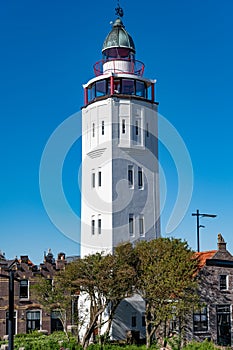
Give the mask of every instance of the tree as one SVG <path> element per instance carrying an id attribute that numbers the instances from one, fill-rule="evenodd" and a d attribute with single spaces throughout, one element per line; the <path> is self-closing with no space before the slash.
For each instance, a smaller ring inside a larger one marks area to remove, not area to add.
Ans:
<path id="1" fill-rule="evenodd" d="M 197 292 L 196 294 L 197 283 L 194 278 L 196 274 L 198 262 L 194 257 L 193 251 L 189 249 L 187 242 L 172 238 L 160 238 L 149 242 L 144 241 L 137 244 L 136 249 L 137 256 L 139 260 L 137 270 L 138 274 L 137 285 L 137 292 L 144 298 L 146 305 L 145 315 L 146 321 L 146 335 L 147 347 L 149 347 L 156 332 L 163 326 L 163 336 L 166 336 L 167 323 L 178 316 L 181 328 L 185 317 L 190 310 L 197 302 Z"/>
<path id="2" fill-rule="evenodd" d="M 34 296 L 47 312 L 51 313 L 52 311 L 56 311 L 57 315 L 61 322 L 64 330 L 68 338 L 67 327 L 67 319 L 69 315 L 71 302 L 72 302 L 72 296 L 75 290 L 68 280 L 64 278 L 64 272 L 62 271 L 56 274 L 53 280 L 47 279 L 41 276 L 38 277 L 36 281 L 32 286 L 32 292 Z"/>
<path id="3" fill-rule="evenodd" d="M 116 309 L 120 302 L 126 297 L 132 295 L 132 289 L 136 279 L 135 262 L 135 257 L 134 250 L 129 242 L 116 248 L 113 255 L 110 254 L 106 255 L 99 253 L 87 256 L 82 259 L 78 259 L 67 265 L 65 269 L 56 275 L 52 284 L 48 281 L 42 279 L 35 285 L 34 289 L 38 301 L 42 304 L 44 308 L 51 311 L 55 309 L 60 313 L 62 322 L 66 330 L 67 313 L 69 313 L 72 297 L 75 293 L 80 292 L 79 303 L 79 314 L 76 320 L 79 329 L 85 326 L 85 332 L 82 338 L 82 344 L 83 348 L 87 347 L 94 331 L 98 328 L 98 334 L 100 335 L 102 331 L 102 327 L 106 324 L 106 331 L 105 335 L 108 335 Z M 108 315 L 106 316 L 106 310 L 108 310 Z M 102 316 L 105 311 L 105 317 Z"/>
<path id="4" fill-rule="evenodd" d="M 75 283 L 79 285 L 81 294 L 85 299 L 84 304 L 89 306 L 89 319 L 85 333 L 82 341 L 82 345 L 85 349 L 89 343 L 89 342 L 94 330 L 97 326 L 99 328 L 98 334 L 101 335 L 102 327 L 107 322 L 107 326 L 105 335 L 108 335 L 116 309 L 120 302 L 126 297 L 131 295 L 133 285 L 135 280 L 136 274 L 133 257 L 134 255 L 134 251 L 131 244 L 127 243 L 116 248 L 114 254 L 105 255 L 98 253 L 86 257 L 77 261 L 72 265 L 68 266 L 67 269 L 74 269 Z M 108 316 L 103 318 L 103 313 L 108 309 Z"/>

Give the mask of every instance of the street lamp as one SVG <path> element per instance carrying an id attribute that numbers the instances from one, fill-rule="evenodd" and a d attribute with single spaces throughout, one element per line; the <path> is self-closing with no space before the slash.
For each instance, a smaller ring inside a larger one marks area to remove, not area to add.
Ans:
<path id="1" fill-rule="evenodd" d="M 199 212 L 199 210 L 197 210 L 196 213 L 192 213 L 192 216 L 196 216 L 197 218 L 197 225 L 196 223 L 197 227 L 197 252 L 200 252 L 200 228 L 204 228 L 206 226 L 200 225 L 199 221 L 199 217 L 207 217 L 214 218 L 218 215 L 212 214 L 204 214 Z"/>
<path id="2" fill-rule="evenodd" d="M 9 350 L 13 350 L 14 348 L 14 280 L 19 281 L 14 275 L 14 271 L 11 269 L 8 270 L 9 274 L 10 275 L 0 274 L 0 277 L 3 277 L 8 279 L 9 280 L 8 287 L 8 293 L 9 305 L 8 314 L 9 312 L 8 321 L 8 348 Z"/>

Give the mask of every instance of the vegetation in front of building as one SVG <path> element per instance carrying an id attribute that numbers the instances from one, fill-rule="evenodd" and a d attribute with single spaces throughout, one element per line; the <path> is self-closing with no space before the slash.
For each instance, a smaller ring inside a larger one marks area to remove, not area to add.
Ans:
<path id="1" fill-rule="evenodd" d="M 14 349 L 19 350 L 19 348 L 24 348 L 24 350 L 82 350 L 81 346 L 74 337 L 70 334 L 68 334 L 69 338 L 68 340 L 64 332 L 55 332 L 50 335 L 44 335 L 36 331 L 28 334 L 19 334 L 15 336 L 14 343 Z M 103 345 L 95 344 L 91 344 L 86 348 L 89 350 L 146 350 L 146 345 L 142 345 L 138 346 L 133 344 L 129 345 L 124 343 L 115 344 L 107 343 Z M 208 341 L 205 341 L 201 343 L 195 342 L 191 342 L 186 345 L 182 347 L 182 350 L 216 350 L 220 347 L 216 347 L 213 343 Z M 172 350 L 180 350 L 180 347 L 177 348 L 177 344 L 179 343 L 178 339 L 175 337 L 169 340 L 167 344 L 167 349 Z M 161 350 L 160 344 L 152 343 L 149 349 L 157 350 Z M 5 341 L 0 341 L 0 345 L 8 343 Z"/>
<path id="2" fill-rule="evenodd" d="M 146 344 L 147 348 L 151 347 L 153 339 L 165 339 L 170 331 L 169 326 L 174 319 L 179 320 L 179 333 L 182 334 L 186 322 L 186 318 L 194 306 L 198 304 L 197 287 L 197 281 L 193 278 L 197 275 L 198 262 L 194 257 L 194 253 L 188 246 L 187 242 L 173 238 L 160 238 L 149 242 L 142 241 L 133 246 L 129 243 L 122 244 L 115 249 L 114 254 L 105 255 L 98 253 L 77 260 L 67 265 L 65 269 L 56 276 L 52 284 L 44 279 L 40 280 L 34 288 L 36 298 L 46 310 L 58 312 L 65 331 L 67 319 L 72 318 L 72 324 L 77 326 L 77 342 L 80 328 L 85 324 L 86 331 L 80 343 L 84 350 L 90 343 L 93 333 L 101 334 L 101 328 L 103 324 L 107 325 L 106 333 L 97 340 L 102 347 L 108 337 L 114 315 L 119 304 L 124 298 L 136 292 L 146 301 L 145 319 L 146 333 Z M 82 309 L 79 304 L 79 314 L 74 317 L 68 314 L 69 306 L 77 292 L 85 295 L 88 301 Z M 107 320 L 101 317 L 109 304 L 111 306 Z"/>

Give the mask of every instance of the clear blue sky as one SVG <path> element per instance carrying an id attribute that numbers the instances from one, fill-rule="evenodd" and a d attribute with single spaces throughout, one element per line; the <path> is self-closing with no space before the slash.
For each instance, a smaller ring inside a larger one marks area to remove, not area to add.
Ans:
<path id="1" fill-rule="evenodd" d="M 28 254 L 33 262 L 38 263 L 43 260 L 43 252 L 51 248 L 54 254 L 63 251 L 68 255 L 77 255 L 79 251 L 78 243 L 69 239 L 52 224 L 42 204 L 39 185 L 39 169 L 42 152 L 49 137 L 62 121 L 79 110 L 83 103 L 82 85 L 93 77 L 92 65 L 101 58 L 101 50 L 104 39 L 111 28 L 110 21 L 115 19 L 114 9 L 117 1 L 98 1 L 56 0 L 46 1 L 13 0 L 1 2 L 0 29 L 1 60 L 0 73 L 1 157 L 0 248 L 8 258 Z M 221 232 L 228 244 L 229 251 L 233 252 L 233 164 L 232 160 L 233 140 L 232 134 L 233 120 L 233 62 L 233 2 L 228 0 L 219 1 L 215 0 L 158 0 L 130 1 L 122 0 L 121 4 L 125 13 L 123 21 L 127 30 L 132 36 L 136 46 L 137 58 L 146 64 L 145 77 L 158 79 L 156 90 L 160 113 L 170 121 L 182 137 L 190 153 L 194 172 L 194 186 L 191 202 L 182 222 L 170 235 L 186 239 L 192 248 L 196 250 L 196 220 L 190 215 L 197 210 L 218 215 L 216 219 L 202 219 L 200 223 L 206 226 L 201 231 L 201 250 L 216 249 L 217 233 Z M 80 197 L 77 182 L 77 174 L 80 163 L 80 141 L 71 148 L 66 160 L 63 171 L 64 189 L 68 202 L 78 216 L 80 212 Z M 166 226 L 177 196 L 177 182 L 174 164 L 165 149 L 160 147 L 160 161 L 165 172 L 168 192 L 162 216 L 162 234 L 166 236 Z"/>

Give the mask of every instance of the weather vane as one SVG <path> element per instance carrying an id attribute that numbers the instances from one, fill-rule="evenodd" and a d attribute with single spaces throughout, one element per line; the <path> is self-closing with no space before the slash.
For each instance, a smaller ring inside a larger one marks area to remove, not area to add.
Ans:
<path id="1" fill-rule="evenodd" d="M 124 13 L 123 14 L 123 9 L 120 7 L 119 0 L 117 2 L 117 7 L 115 9 L 115 14 L 120 17 L 123 17 Z"/>

